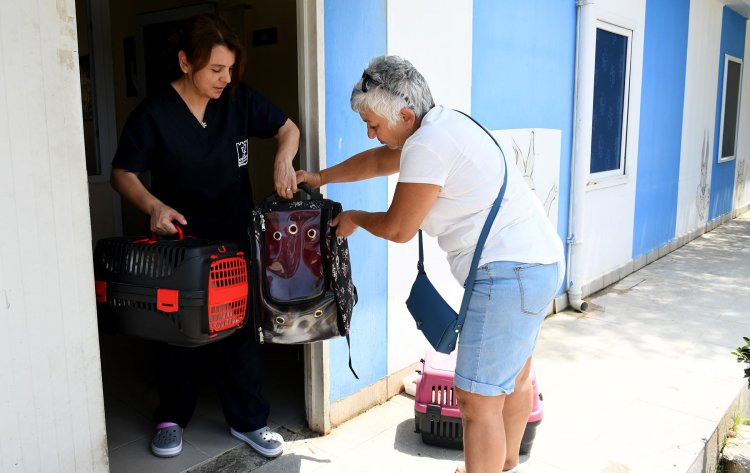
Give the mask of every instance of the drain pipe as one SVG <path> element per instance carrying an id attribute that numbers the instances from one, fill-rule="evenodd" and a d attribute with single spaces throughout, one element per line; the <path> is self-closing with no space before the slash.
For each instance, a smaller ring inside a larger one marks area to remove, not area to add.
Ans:
<path id="1" fill-rule="evenodd" d="M 588 308 L 588 303 L 582 299 L 583 257 L 582 248 L 583 244 L 586 180 L 589 175 L 592 129 L 595 50 L 596 36 L 594 0 L 577 0 L 577 24 L 574 111 L 574 127 L 571 172 L 569 216 L 567 247 L 567 285 L 568 303 L 575 311 L 585 312 Z"/>

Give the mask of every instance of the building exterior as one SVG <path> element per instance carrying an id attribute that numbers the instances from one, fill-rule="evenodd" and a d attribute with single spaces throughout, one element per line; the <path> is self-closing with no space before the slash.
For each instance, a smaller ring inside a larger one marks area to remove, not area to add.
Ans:
<path id="1" fill-rule="evenodd" d="M 294 117 L 303 131 L 300 165 L 311 169 L 333 165 L 370 145 L 363 124 L 349 106 L 349 93 L 371 57 L 393 53 L 408 58 L 425 76 L 438 103 L 471 113 L 500 139 L 507 157 L 521 167 L 543 203 L 567 248 L 568 276 L 551 310 L 585 309 L 585 298 L 750 207 L 750 75 L 744 74 L 744 54 L 750 47 L 750 0 L 459 0 L 295 0 L 285 20 L 275 19 L 296 29 L 289 57 L 297 79 Z M 283 8 L 264 1 L 216 1 L 196 6 L 177 0 L 128 3 L 139 11 L 122 14 L 123 4 L 106 1 L 2 2 L 0 21 L 0 257 L 0 318 L 8 331 L 0 355 L 0 471 L 105 471 L 108 467 L 92 265 L 92 246 L 99 237 L 122 233 L 123 211 L 108 189 L 106 157 L 113 152 L 122 118 L 135 105 L 120 74 L 123 62 L 118 18 L 175 8 L 213 9 L 231 18 L 240 31 L 256 29 L 241 22 L 254 14 L 282 15 Z M 359 300 L 351 328 L 352 357 L 359 381 L 348 370 L 348 347 L 343 339 L 305 347 L 307 408 L 310 427 L 323 432 L 401 390 L 401 379 L 427 349 L 403 305 L 415 273 L 416 243 L 390 244 L 361 231 L 349 239 Z M 349 208 L 385 210 L 395 187 L 395 178 L 328 186 L 327 195 Z M 456 306 L 462 297 L 435 242 L 428 242 L 427 255 L 437 285 Z M 81 36 L 91 34 L 87 63 L 82 62 Z M 93 147 L 87 147 L 86 129 L 95 126 Z M 91 153 L 104 157 L 92 174 Z M 90 68 L 94 83 L 81 83 Z"/>

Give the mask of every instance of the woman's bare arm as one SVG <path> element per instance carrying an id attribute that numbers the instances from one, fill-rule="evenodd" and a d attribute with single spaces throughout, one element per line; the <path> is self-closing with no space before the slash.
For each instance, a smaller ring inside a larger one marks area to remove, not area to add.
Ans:
<path id="1" fill-rule="evenodd" d="M 429 184 L 407 183 L 398 183 L 394 195 L 393 201 L 386 212 L 369 212 L 358 210 L 353 210 L 342 212 L 332 222 L 332 226 L 337 226 L 337 236 L 349 236 L 360 226 L 374 235 L 394 242 L 401 243 L 411 240 L 418 230 L 421 224 L 438 197 L 440 186 Z"/>
<path id="2" fill-rule="evenodd" d="M 376 177 L 391 175 L 398 172 L 400 168 L 400 150 L 382 146 L 361 152 L 336 165 L 317 172 L 297 171 L 297 183 L 308 183 L 313 189 L 329 183 L 348 182 L 354 182 Z"/>
<path id="3" fill-rule="evenodd" d="M 298 151 L 300 133 L 298 127 L 288 118 L 276 134 L 277 142 L 277 150 L 274 163 L 274 186 L 277 194 L 285 198 L 291 198 L 296 191 L 296 182 L 295 171 L 293 165 L 293 160 Z"/>

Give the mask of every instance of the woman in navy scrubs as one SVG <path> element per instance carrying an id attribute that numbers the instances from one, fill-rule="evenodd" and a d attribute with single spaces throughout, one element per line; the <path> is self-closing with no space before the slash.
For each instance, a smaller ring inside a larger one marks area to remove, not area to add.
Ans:
<path id="1" fill-rule="evenodd" d="M 181 35 L 177 58 L 182 73 L 180 77 L 152 93 L 135 109 L 126 122 L 112 166 L 111 184 L 124 198 L 150 217 L 150 231 L 163 235 L 176 234 L 175 223 L 183 226 L 185 233 L 195 237 L 234 241 L 248 253 L 246 230 L 253 203 L 248 168 L 250 161 L 248 142 L 249 137 L 276 138 L 277 144 L 274 166 L 274 187 L 279 196 L 290 199 L 297 190 L 293 160 L 299 147 L 299 129 L 281 110 L 249 86 L 239 82 L 244 64 L 244 51 L 239 39 L 222 19 L 212 14 L 201 14 L 188 19 Z M 262 348 L 251 334 L 239 332 L 212 345 L 219 357 L 216 378 L 224 415 L 232 434 L 265 456 L 274 458 L 283 452 L 283 438 L 266 426 L 270 406 L 261 396 Z M 182 451 L 182 433 L 191 418 L 198 396 L 197 366 L 201 348 L 186 348 L 161 344 L 154 362 L 160 401 L 155 413 L 156 431 L 151 446 L 153 454 L 163 457 L 177 456 Z M 139 173 L 151 172 L 150 189 L 141 184 Z"/>

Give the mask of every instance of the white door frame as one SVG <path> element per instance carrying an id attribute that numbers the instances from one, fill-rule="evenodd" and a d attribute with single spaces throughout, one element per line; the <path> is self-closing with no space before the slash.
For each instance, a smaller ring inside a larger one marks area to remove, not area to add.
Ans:
<path id="1" fill-rule="evenodd" d="M 300 168 L 310 170 L 318 170 L 325 167 L 325 96 L 323 16 L 324 0 L 297 0 L 298 83 L 299 111 L 301 136 L 300 145 Z M 330 411 L 330 398 L 329 343 L 325 341 L 305 345 L 304 351 L 306 416 L 310 429 L 325 434 L 331 432 Z"/>

